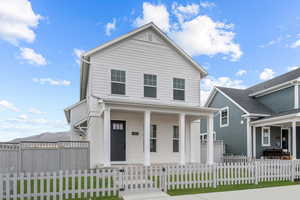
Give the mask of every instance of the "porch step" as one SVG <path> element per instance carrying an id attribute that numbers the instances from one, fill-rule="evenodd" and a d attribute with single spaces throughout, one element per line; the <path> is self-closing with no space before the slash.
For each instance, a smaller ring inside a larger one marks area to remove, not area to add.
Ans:
<path id="1" fill-rule="evenodd" d="M 168 194 L 161 191 L 153 190 L 155 191 L 132 192 L 126 192 L 122 194 L 121 195 L 122 199 L 125 200 L 152 200 L 164 198 L 169 196 Z"/>

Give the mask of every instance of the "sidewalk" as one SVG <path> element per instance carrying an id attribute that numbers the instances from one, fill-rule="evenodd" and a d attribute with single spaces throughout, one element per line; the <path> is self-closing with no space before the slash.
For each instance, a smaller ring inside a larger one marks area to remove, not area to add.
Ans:
<path id="1" fill-rule="evenodd" d="M 270 200 L 268 199 L 277 200 L 300 200 L 300 186 L 296 185 L 297 186 L 287 186 L 267 188 L 260 189 L 244 190 L 228 192 L 209 193 L 203 194 L 192 195 L 172 196 L 163 195 L 158 193 L 152 193 L 138 194 L 126 196 L 125 200 Z"/>
<path id="2" fill-rule="evenodd" d="M 289 186 L 277 187 L 258 189 L 246 190 L 227 192 L 211 193 L 192 195 L 175 196 L 166 198 L 162 198 L 161 200 L 266 200 L 270 199 L 275 200 L 299 200 L 300 198 L 300 186 L 296 185 L 298 186 Z"/>

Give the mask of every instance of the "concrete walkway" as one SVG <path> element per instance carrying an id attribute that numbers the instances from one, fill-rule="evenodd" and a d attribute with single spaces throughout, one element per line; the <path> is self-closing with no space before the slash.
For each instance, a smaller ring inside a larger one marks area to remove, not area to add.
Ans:
<path id="1" fill-rule="evenodd" d="M 194 200 L 265 200 L 269 199 L 276 200 L 299 200 L 300 198 L 300 186 L 285 186 L 281 187 L 276 187 L 260 189 L 244 190 L 239 191 L 227 192 L 212 193 L 192 195 L 174 196 L 173 197 L 167 196 L 161 196 L 161 197 L 153 195 L 152 197 L 146 195 L 144 196 L 140 194 L 138 200 Z M 137 198 L 133 198 L 127 197 L 126 200 L 132 200 Z"/>

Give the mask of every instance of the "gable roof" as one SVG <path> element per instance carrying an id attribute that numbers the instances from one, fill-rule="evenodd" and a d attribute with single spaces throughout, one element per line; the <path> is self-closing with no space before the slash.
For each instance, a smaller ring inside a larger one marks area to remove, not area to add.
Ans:
<path id="1" fill-rule="evenodd" d="M 208 100 L 205 105 L 208 107 L 216 93 L 218 92 L 220 93 L 228 99 L 238 107 L 244 112 L 247 114 L 254 114 L 267 115 L 271 115 L 273 112 L 268 108 L 262 104 L 251 97 L 249 97 L 249 91 L 248 91 L 244 89 L 238 89 L 222 87 L 215 87 Z"/>
<path id="2" fill-rule="evenodd" d="M 84 69 L 85 68 L 90 64 L 88 60 L 90 56 L 116 43 L 126 39 L 149 28 L 150 28 L 156 32 L 165 41 L 169 44 L 181 55 L 194 67 L 199 71 L 202 77 L 203 77 L 207 76 L 207 72 L 202 66 L 192 59 L 192 57 L 190 56 L 174 42 L 160 29 L 152 22 L 149 23 L 144 25 L 128 33 L 110 41 L 103 44 L 99 46 L 84 53 L 81 58 L 81 62 L 80 89 L 80 98 L 81 100 L 85 98 L 86 91 L 86 87 L 88 75 L 88 70 Z"/>
<path id="3" fill-rule="evenodd" d="M 246 89 L 249 91 L 249 95 L 251 93 L 257 93 L 257 92 L 269 89 L 277 85 L 279 85 L 287 82 L 290 81 L 297 79 L 299 76 L 300 78 L 300 68 L 296 69 L 281 75 L 264 82 L 257 84 Z"/>

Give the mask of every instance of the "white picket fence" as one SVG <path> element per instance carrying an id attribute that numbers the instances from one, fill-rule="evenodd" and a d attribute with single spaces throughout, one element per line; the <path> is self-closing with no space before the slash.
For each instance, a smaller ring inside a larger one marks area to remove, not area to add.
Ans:
<path id="1" fill-rule="evenodd" d="M 104 196 L 115 196 L 120 195 L 123 191 L 160 190 L 165 191 L 169 190 L 216 187 L 224 185 L 251 184 L 257 184 L 261 182 L 280 181 L 293 181 L 300 178 L 300 161 L 268 160 L 260 160 L 262 161 L 234 163 L 220 163 L 212 165 L 196 164 L 189 164 L 182 166 L 174 164 L 162 165 L 155 165 L 147 167 L 135 165 L 117 167 L 113 168 L 104 168 L 92 170 L 80 170 L 40 173 L 28 173 L 0 174 L 0 200 L 49 199 L 55 200 L 88 198 Z"/>

